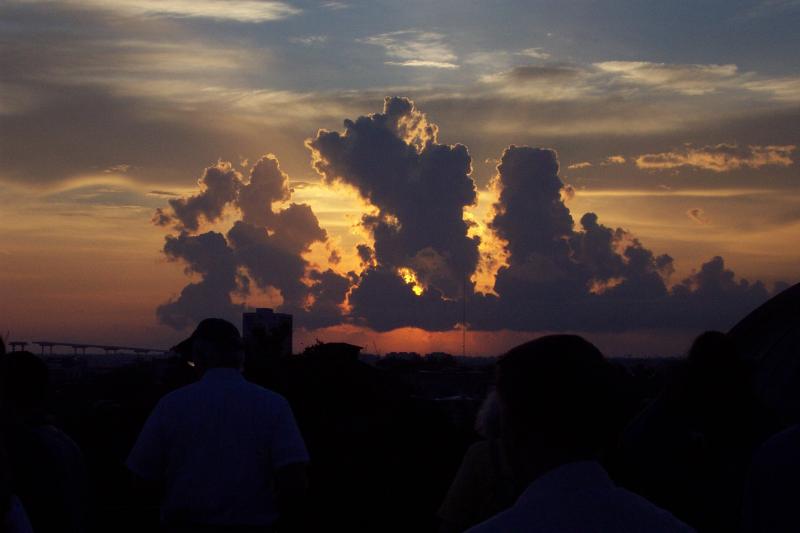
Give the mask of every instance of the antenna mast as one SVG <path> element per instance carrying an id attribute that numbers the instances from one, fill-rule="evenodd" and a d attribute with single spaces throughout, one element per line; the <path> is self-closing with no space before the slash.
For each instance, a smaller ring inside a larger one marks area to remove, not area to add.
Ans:
<path id="1" fill-rule="evenodd" d="M 462 295 L 462 356 L 466 357 L 466 348 L 467 326 L 466 316 L 467 306 L 466 300 L 467 288 L 467 277 L 465 272 L 463 276 Z"/>

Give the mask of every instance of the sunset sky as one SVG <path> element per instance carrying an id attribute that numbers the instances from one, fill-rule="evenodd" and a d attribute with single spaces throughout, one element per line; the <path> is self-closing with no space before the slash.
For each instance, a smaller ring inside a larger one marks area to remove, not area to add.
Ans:
<path id="1" fill-rule="evenodd" d="M 800 281 L 800 2 L 795 0 L 603 1 L 431 1 L 85 0 L 6 0 L 0 8 L 0 332 L 14 340 L 56 340 L 167 347 L 184 338 L 205 315 L 235 318 L 247 307 L 273 306 L 296 315 L 296 350 L 317 339 L 351 341 L 373 350 L 461 351 L 462 302 L 466 291 L 469 354 L 493 354 L 545 331 L 579 331 L 611 354 L 675 354 L 685 349 L 692 336 L 709 327 L 726 329 L 781 287 Z"/>

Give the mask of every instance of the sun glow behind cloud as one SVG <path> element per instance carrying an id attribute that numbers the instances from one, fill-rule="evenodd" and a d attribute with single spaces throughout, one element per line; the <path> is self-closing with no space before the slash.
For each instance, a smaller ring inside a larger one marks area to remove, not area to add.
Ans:
<path id="1" fill-rule="evenodd" d="M 421 296 L 424 292 L 424 288 L 418 281 L 416 273 L 411 269 L 407 267 L 403 267 L 398 269 L 397 273 L 403 280 L 406 284 L 411 286 L 412 292 L 417 296 Z"/>
<path id="2" fill-rule="evenodd" d="M 492 169 L 474 162 L 496 157 L 509 142 L 554 147 L 562 156 L 562 173 L 571 187 L 561 192 L 576 220 L 585 212 L 596 211 L 608 225 L 628 228 L 654 251 L 674 254 L 677 280 L 714 253 L 721 253 L 740 275 L 769 281 L 796 276 L 798 226 L 795 152 L 800 80 L 773 46 L 780 35 L 772 32 L 757 60 L 715 48 L 695 57 L 665 49 L 636 61 L 619 59 L 618 49 L 627 49 L 622 35 L 601 36 L 547 22 L 546 8 L 531 21 L 519 10 L 498 29 L 490 17 L 474 17 L 481 23 L 466 29 L 459 17 L 439 18 L 440 6 L 430 5 L 410 13 L 404 6 L 327 2 L 302 4 L 274 1 L 150 0 L 34 2 L 11 0 L 0 7 L 7 19 L 0 113 L 4 164 L 0 181 L 2 231 L 0 275 L 6 317 L 33 306 L 24 294 L 36 294 L 62 311 L 64 328 L 78 325 L 80 315 L 99 321 L 117 296 L 126 312 L 113 312 L 115 331 L 124 331 L 125 313 L 151 335 L 171 336 L 152 324 L 152 305 L 167 296 L 176 296 L 183 281 L 180 264 L 166 264 L 158 252 L 164 237 L 148 225 L 151 208 L 191 192 L 198 171 L 219 157 L 234 162 L 273 150 L 289 170 L 297 202 L 310 204 L 329 236 L 328 243 L 315 242 L 303 256 L 315 268 L 360 273 L 364 267 L 355 245 L 375 246 L 361 222 L 362 213 L 377 213 L 352 190 L 317 182 L 301 142 L 319 128 L 338 129 L 342 119 L 372 113 L 386 94 L 409 94 L 441 127 L 449 142 L 469 145 L 478 192 L 478 205 L 464 209 L 470 236 L 481 237 L 479 266 L 472 279 L 480 293 L 491 294 L 498 269 L 507 263 L 504 246 L 487 227 L 497 195 L 486 187 Z M 280 294 L 254 291 L 247 302 L 274 306 Z M 405 335 L 450 342 L 406 327 Z M 411 266 L 424 300 L 432 293 Z M 730 157 L 710 153 L 722 146 L 737 146 Z M 203 228 L 223 231 L 231 216 Z M 731 35 L 738 42 L 752 33 L 738 29 Z M 130 280 L 131 287 L 114 281 L 114 272 Z M 64 269 L 49 273 L 54 256 Z M 608 159 L 609 154 L 624 154 L 625 161 Z M 400 349 L 402 334 L 391 337 Z"/>

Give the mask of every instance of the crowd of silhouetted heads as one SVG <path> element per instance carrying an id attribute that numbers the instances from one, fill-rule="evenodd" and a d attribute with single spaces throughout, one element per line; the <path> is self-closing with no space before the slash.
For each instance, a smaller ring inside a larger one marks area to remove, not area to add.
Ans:
<path id="1" fill-rule="evenodd" d="M 487 367 L 469 371 L 482 385 L 483 405 L 469 404 L 471 425 L 457 421 L 432 398 L 421 398 L 411 387 L 414 371 L 398 363 L 365 364 L 349 344 L 319 344 L 298 355 L 271 358 L 245 352 L 242 374 L 247 381 L 273 391 L 288 401 L 308 455 L 307 486 L 295 500 L 296 517 L 265 528 L 241 526 L 230 531 L 438 531 L 502 531 L 526 521 L 530 531 L 573 531 L 578 513 L 623 531 L 673 530 L 724 531 L 797 531 L 800 523 L 792 508 L 797 502 L 780 494 L 800 495 L 800 432 L 780 432 L 798 421 L 782 420 L 759 402 L 753 386 L 754 369 L 730 336 L 719 332 L 705 332 L 688 348 L 687 355 L 644 373 L 612 363 L 588 341 L 573 335 L 549 335 L 516 347 Z M 50 385 L 45 361 L 30 352 L 7 352 L 2 346 L 0 473 L 0 512 L 7 531 L 64 532 L 117 531 L 228 531 L 220 524 L 191 529 L 163 523 L 164 485 L 141 482 L 125 464 L 144 427 L 176 392 L 203 381 L 202 372 L 235 364 L 196 365 L 196 337 L 176 347 L 177 354 L 156 380 L 147 366 L 137 365 L 81 382 Z M 595 465 L 614 482 L 586 503 L 572 493 L 549 505 L 546 516 L 533 507 L 546 505 L 536 489 L 580 482 L 597 473 L 575 470 Z M 438 364 L 427 379 L 457 379 L 460 365 L 450 360 Z M 615 506 L 625 505 L 628 523 L 619 522 Z"/>

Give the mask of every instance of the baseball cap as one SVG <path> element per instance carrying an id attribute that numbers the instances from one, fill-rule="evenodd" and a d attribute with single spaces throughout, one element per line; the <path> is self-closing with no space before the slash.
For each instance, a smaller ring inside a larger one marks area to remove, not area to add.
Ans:
<path id="1" fill-rule="evenodd" d="M 237 328 L 231 323 L 223 319 L 217 318 L 208 318 L 201 321 L 189 338 L 190 341 L 200 340 L 208 342 L 214 345 L 219 349 L 230 351 L 238 350 L 243 348 L 243 342 L 240 334 Z"/>

